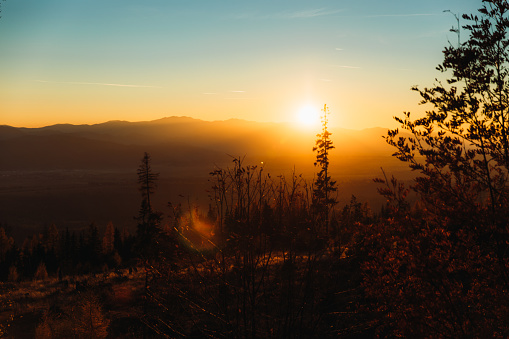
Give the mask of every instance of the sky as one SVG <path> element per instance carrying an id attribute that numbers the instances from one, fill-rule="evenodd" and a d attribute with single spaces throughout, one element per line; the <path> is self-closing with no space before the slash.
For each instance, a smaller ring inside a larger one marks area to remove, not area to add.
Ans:
<path id="1" fill-rule="evenodd" d="M 225 120 L 233 118 L 264 122 L 294 122 L 304 107 L 321 108 L 325 103 L 330 109 L 331 126 L 355 129 L 396 126 L 392 116 L 401 116 L 404 111 L 422 112 L 418 94 L 409 89 L 414 85 L 431 86 L 435 79 L 443 76 L 434 68 L 441 62 L 443 48 L 458 38 L 449 30 L 458 23 L 452 13 L 476 13 L 482 1 L 464 0 L 286 0 L 229 1 L 223 0 L 2 0 L 0 24 L 0 124 L 22 127 L 39 127 L 58 123 L 91 124 L 114 120 L 140 121 L 153 120 L 169 116 L 186 116 L 206 120 Z"/>

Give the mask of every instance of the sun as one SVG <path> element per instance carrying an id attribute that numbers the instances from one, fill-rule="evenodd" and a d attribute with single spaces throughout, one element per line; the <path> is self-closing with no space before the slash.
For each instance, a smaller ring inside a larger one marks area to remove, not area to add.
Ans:
<path id="1" fill-rule="evenodd" d="M 319 125 L 320 121 L 320 116 L 319 109 L 316 108 L 312 106 L 302 106 L 297 113 L 297 122 L 300 126 L 307 127 L 315 127 Z"/>

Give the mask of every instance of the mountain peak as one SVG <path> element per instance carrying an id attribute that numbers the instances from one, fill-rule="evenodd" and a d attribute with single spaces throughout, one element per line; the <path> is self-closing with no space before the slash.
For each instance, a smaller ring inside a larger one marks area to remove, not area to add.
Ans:
<path id="1" fill-rule="evenodd" d="M 162 117 L 164 118 L 148 121 L 146 122 L 149 123 L 154 124 L 158 124 L 162 123 L 164 124 L 173 123 L 181 123 L 200 122 L 204 120 L 196 119 L 191 117 L 185 116 L 171 116 L 169 117 Z"/>

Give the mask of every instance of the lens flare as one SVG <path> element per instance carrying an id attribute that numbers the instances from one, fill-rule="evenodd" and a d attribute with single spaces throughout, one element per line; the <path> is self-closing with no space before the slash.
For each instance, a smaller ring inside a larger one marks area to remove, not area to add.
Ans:
<path id="1" fill-rule="evenodd" d="M 205 217 L 201 216 L 195 208 L 193 210 L 180 218 L 179 225 L 180 241 L 187 247 L 192 250 L 201 252 L 205 251 L 213 250 L 216 246 L 214 242 L 214 226 L 209 222 L 205 220 Z"/>

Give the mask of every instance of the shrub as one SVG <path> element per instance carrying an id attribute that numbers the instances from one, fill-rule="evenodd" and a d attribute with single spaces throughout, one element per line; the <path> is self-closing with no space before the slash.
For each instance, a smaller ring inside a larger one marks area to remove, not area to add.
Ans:
<path id="1" fill-rule="evenodd" d="M 37 268 L 37 269 L 34 275 L 34 279 L 37 280 L 45 280 L 48 278 L 48 274 L 47 272 L 45 263 L 41 262 Z"/>

